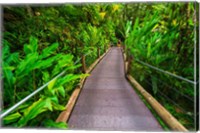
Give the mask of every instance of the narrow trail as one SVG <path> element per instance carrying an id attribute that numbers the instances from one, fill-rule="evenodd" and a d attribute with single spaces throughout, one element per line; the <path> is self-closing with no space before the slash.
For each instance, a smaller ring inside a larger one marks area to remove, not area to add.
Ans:
<path id="1" fill-rule="evenodd" d="M 134 90 L 125 77 L 123 59 L 122 53 L 120 48 L 115 47 L 110 50 L 107 54 L 95 68 L 92 72 L 90 77 L 88 77 L 86 81 L 75 106 L 69 119 L 68 123 L 70 129 L 76 129 L 99 130 L 121 130 L 144 131 L 162 131 L 162 128 L 154 117 L 150 111 L 141 100 Z"/>

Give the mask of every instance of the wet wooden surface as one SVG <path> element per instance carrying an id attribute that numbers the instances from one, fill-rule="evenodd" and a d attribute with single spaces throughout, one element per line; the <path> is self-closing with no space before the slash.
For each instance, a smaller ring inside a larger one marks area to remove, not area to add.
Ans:
<path id="1" fill-rule="evenodd" d="M 101 61 L 95 68 L 92 72 L 90 77 L 87 78 L 79 97 L 70 117 L 68 123 L 70 129 L 75 129 L 98 130 L 103 130 L 138 131 L 162 131 L 162 128 L 154 117 L 150 111 L 141 100 L 132 87 L 128 82 L 125 77 L 124 68 L 123 58 L 122 54 L 121 49 L 117 47 L 113 47 L 105 57 Z"/>

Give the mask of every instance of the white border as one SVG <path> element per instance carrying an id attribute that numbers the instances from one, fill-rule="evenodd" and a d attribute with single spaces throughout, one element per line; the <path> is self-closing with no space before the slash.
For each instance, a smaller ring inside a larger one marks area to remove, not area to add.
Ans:
<path id="1" fill-rule="evenodd" d="M 3 22 L 1 18 L 2 18 L 2 5 L 0 5 L 0 113 L 3 109 L 3 83 L 2 74 L 3 76 L 2 67 L 2 59 L 3 61 L 2 56 L 2 24 Z M 2 126 L 1 122 L 2 123 L 0 118 L 0 127 Z"/>
<path id="2" fill-rule="evenodd" d="M 199 2 L 200 0 L 38 0 L 40 1 L 34 0 L 9 0 L 3 1 L 5 0 L 1 1 L 0 0 L 0 4 L 29 4 L 27 3 L 31 4 L 35 3 L 40 4 L 49 3 L 47 4 L 52 3 L 52 4 L 55 3 L 89 3 L 87 2 L 91 3 L 104 2 L 104 3 L 113 2 L 193 2 L 197 1 Z"/>
<path id="3" fill-rule="evenodd" d="M 38 1 L 30 0 L 26 1 L 28 0 L 1 0 L 0 3 L 0 11 L 1 9 L 1 5 L 6 4 L 13 4 L 11 5 L 20 4 L 50 4 L 61 3 L 59 4 L 66 3 L 89 3 L 95 3 L 102 2 L 106 3 L 115 2 L 156 2 L 192 2 L 200 2 L 200 0 L 42 0 Z M 47 133 L 61 132 L 66 133 L 66 132 L 75 133 L 97 132 L 114 133 L 121 133 L 124 131 L 92 131 L 68 130 L 48 130 L 44 129 L 40 130 L 36 129 L 28 129 L 30 130 L 24 129 L 0 129 L 0 132 L 2 133 L 13 132 L 13 131 L 17 133 L 24 133 L 28 131 L 28 132 L 32 133 L 36 133 L 40 132 Z M 1 94 L 1 81 L 0 83 L 0 96 Z M 133 132 L 135 131 L 126 131 L 126 133 Z M 0 105 L 1 103 L 1 95 L 0 97 Z M 0 19 L 1 17 L 1 10 L 0 12 Z M 0 32 L 0 37 L 1 35 L 1 30 Z M 1 53 L 1 48 L 0 50 L 0 55 Z M 139 132 L 142 133 L 146 133 L 144 132 Z M 198 133 L 200 133 L 199 130 Z M 0 40 L 1 42 L 1 37 Z M 200 44 L 199 47 L 200 49 Z M 200 54 L 199 57 L 200 59 Z"/>

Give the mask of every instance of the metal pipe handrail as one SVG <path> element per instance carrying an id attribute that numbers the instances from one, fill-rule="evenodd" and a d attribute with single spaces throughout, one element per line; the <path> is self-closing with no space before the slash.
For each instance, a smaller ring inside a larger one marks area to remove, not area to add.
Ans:
<path id="1" fill-rule="evenodd" d="M 137 61 L 139 63 L 144 65 L 153 69 L 161 72 L 169 75 L 179 79 L 182 80 L 183 80 L 192 84 L 196 85 L 198 82 L 193 81 L 178 75 L 176 75 L 167 71 L 161 69 L 146 63 L 137 59 L 134 60 Z"/>
<path id="2" fill-rule="evenodd" d="M 0 115 L 0 117 L 1 119 L 10 113 L 22 104 L 28 100 L 36 94 L 45 88 L 50 82 L 59 77 L 63 75 L 63 73 L 64 75 L 66 71 L 64 71 L 62 72 L 55 77 L 51 80 L 42 86 L 40 87 L 32 93 L 31 94 L 27 96 L 23 99 L 14 105 L 10 108 Z"/>
<path id="3" fill-rule="evenodd" d="M 194 99 L 190 98 L 188 95 L 184 94 L 177 90 L 177 88 L 173 88 L 175 87 L 169 85 L 162 80 L 156 77 L 151 75 L 153 77 L 162 84 L 175 91 L 177 92 L 175 93 L 179 93 L 178 94 L 183 96 L 192 102 L 194 102 Z M 145 73 L 146 73 L 146 72 L 145 71 Z"/>
<path id="4" fill-rule="evenodd" d="M 66 71 L 62 71 L 62 72 L 46 83 L 42 86 L 37 89 L 33 92 L 17 103 L 4 112 L 0 114 L 0 119 L 1 119 L 13 111 L 18 107 L 28 100 L 42 90 L 47 86 L 49 86 L 47 85 L 55 79 L 59 77 L 60 77 L 66 73 Z M 80 61 L 82 57 L 78 59 L 74 64 L 75 65 Z M 86 56 L 92 53 L 92 51 L 91 51 L 86 54 L 84 55 Z"/>

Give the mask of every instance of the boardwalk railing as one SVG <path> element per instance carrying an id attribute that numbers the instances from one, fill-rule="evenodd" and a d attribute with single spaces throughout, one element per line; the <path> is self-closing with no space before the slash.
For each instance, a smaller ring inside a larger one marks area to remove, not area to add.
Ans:
<path id="1" fill-rule="evenodd" d="M 62 75 L 66 74 L 66 71 L 63 71 L 60 73 L 52 79 L 42 86 L 38 88 L 33 92 L 14 105 L 8 109 L 4 112 L 2 111 L 0 114 L 0 119 L 4 118 L 6 116 L 15 110 L 21 105 L 34 96 L 42 90 L 50 84 L 48 83 L 50 83 L 57 78 L 61 77 Z M 87 52 L 89 53 L 85 54 L 80 58 L 75 61 L 74 65 L 78 64 L 80 61 L 81 59 L 82 63 L 82 69 L 84 74 L 87 70 L 86 69 L 85 61 L 85 57 L 91 54 L 93 52 Z"/>
<path id="2" fill-rule="evenodd" d="M 129 51 L 126 51 L 122 49 L 125 62 L 125 66 L 126 76 L 127 78 L 136 88 L 146 100 L 156 112 L 170 128 L 176 131 L 187 131 L 187 130 L 175 117 L 171 115 L 171 113 L 162 106 L 157 100 L 140 85 L 130 74 L 131 73 L 131 69 L 133 62 L 134 61 L 140 64 L 141 65 L 145 66 L 157 71 L 166 75 L 168 75 L 183 81 L 187 82 L 192 85 L 194 85 L 194 86 L 198 84 L 198 82 L 187 79 L 181 76 L 176 75 L 169 72 L 156 67 L 146 63 L 137 59 L 132 60 L 134 59 L 133 58 L 132 54 L 131 56 Z M 158 89 L 159 94 L 161 94 L 162 93 L 162 96 L 171 102 L 176 106 L 181 109 L 183 109 L 175 102 L 163 93 L 161 92 Z M 194 99 L 193 99 L 186 95 L 182 93 L 180 93 L 177 89 L 171 88 L 175 90 L 176 90 L 177 93 L 186 98 L 190 100 L 194 105 Z M 195 119 L 194 116 L 188 116 L 194 119 L 193 120 Z M 153 85 L 151 83 L 147 83 L 151 86 Z M 185 114 L 187 115 L 187 113 L 185 110 Z M 164 84 L 163 81 L 160 83 Z M 159 78 L 158 81 L 160 80 Z M 126 54 L 127 53 L 129 54 Z M 146 83 L 146 80 L 145 81 Z"/>

